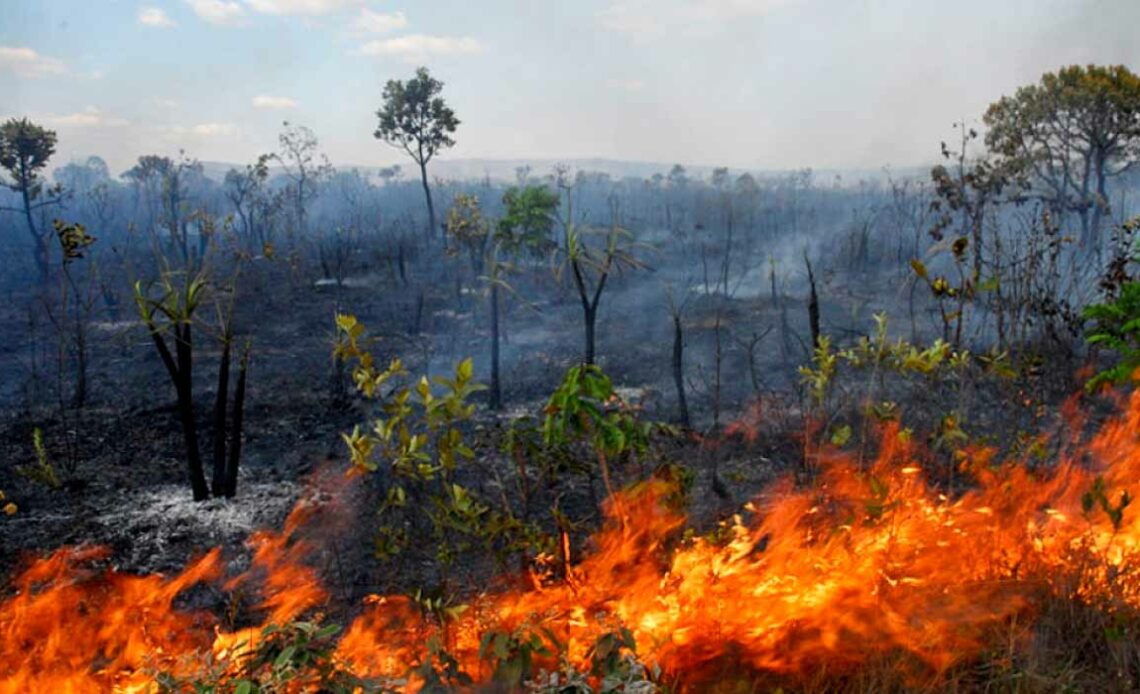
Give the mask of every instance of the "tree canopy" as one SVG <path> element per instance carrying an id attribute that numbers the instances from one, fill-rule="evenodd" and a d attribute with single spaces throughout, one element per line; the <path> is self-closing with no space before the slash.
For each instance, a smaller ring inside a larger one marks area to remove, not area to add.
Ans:
<path id="1" fill-rule="evenodd" d="M 989 149 L 1030 179 L 1038 196 L 1046 200 L 1059 212 L 1075 212 L 1080 217 L 1083 245 L 1093 242 L 1108 204 L 1106 187 L 1107 179 L 1130 169 L 1140 160 L 1140 78 L 1124 66 L 1073 65 L 1043 75 L 1038 83 L 1019 88 L 1013 96 L 1007 96 L 990 105 L 983 119 L 988 129 L 985 139 Z"/>
<path id="2" fill-rule="evenodd" d="M 431 76 L 427 68 L 419 67 L 414 78 L 405 81 L 388 80 L 383 92 L 383 107 L 376 112 L 379 122 L 374 136 L 378 139 L 401 148 L 423 167 L 440 150 L 454 146 L 455 141 L 451 136 L 456 130 L 460 122 L 441 96 L 443 83 Z"/>

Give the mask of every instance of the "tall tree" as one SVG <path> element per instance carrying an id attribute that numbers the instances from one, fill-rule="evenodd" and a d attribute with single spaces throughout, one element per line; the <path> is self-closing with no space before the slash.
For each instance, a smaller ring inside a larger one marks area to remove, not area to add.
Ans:
<path id="1" fill-rule="evenodd" d="M 40 208 L 59 203 L 62 198 L 62 190 L 57 188 L 48 190 L 46 196 L 41 173 L 54 152 L 57 139 L 56 133 L 33 123 L 26 118 L 18 119 L 12 118 L 0 126 L 0 165 L 11 177 L 10 181 L 0 181 L 4 185 L 20 195 L 22 205 L 18 208 L 6 207 L 0 208 L 7 211 L 23 213 L 33 245 L 34 258 L 41 281 L 48 278 L 48 245 L 46 235 L 36 228 L 32 212 Z"/>
<path id="2" fill-rule="evenodd" d="M 990 105 L 984 117 L 988 130 L 985 140 L 990 149 L 1018 166 L 1034 183 L 1038 194 L 1050 204 L 1055 212 L 1076 212 L 1081 223 L 1081 246 L 1088 250 L 1097 248 L 1102 218 L 1108 208 L 1108 180 L 1132 168 L 1140 158 L 1140 78 L 1124 66 L 1074 66 L 1043 75 L 1038 84 L 1026 86 Z"/>
<path id="3" fill-rule="evenodd" d="M 301 125 L 292 125 L 286 120 L 283 124 L 284 129 L 279 136 L 280 152 L 273 157 L 284 167 L 285 176 L 290 181 L 289 190 L 293 208 L 295 226 L 294 231 L 302 235 L 306 231 L 307 205 L 316 197 L 319 191 L 319 184 L 333 174 L 333 169 L 326 156 L 318 152 L 319 142 L 313 130 Z"/>
<path id="4" fill-rule="evenodd" d="M 440 95 L 444 84 L 433 78 L 425 67 L 419 67 L 414 78 L 407 81 L 388 80 L 383 92 L 383 106 L 376 112 L 379 121 L 374 137 L 403 150 L 419 165 L 428 214 L 429 234 L 436 233 L 436 217 L 427 174 L 427 163 L 441 150 L 453 146 L 456 142 L 451 136 L 461 123 Z"/>
<path id="5" fill-rule="evenodd" d="M 273 155 L 261 154 L 255 163 L 246 166 L 243 171 L 232 167 L 227 173 L 224 180 L 224 192 L 237 213 L 241 222 L 242 234 L 249 249 L 266 252 L 265 244 L 269 242 L 263 233 L 258 233 L 257 213 L 264 205 L 268 175 L 268 162 Z"/>
<path id="6" fill-rule="evenodd" d="M 135 184 L 140 195 L 145 195 L 149 205 L 157 204 L 160 215 L 154 215 L 155 209 L 151 206 L 152 223 L 156 221 L 167 227 L 170 245 L 179 255 L 185 264 L 190 258 L 187 225 L 190 217 L 186 212 L 190 180 L 202 176 L 202 165 L 196 160 L 188 157 L 181 151 L 177 161 L 165 156 L 153 155 L 140 155 L 136 165 L 122 175 Z"/>
<path id="7" fill-rule="evenodd" d="M 52 174 L 55 181 L 73 194 L 86 195 L 97 186 L 108 182 L 110 178 L 108 166 L 102 158 L 97 156 L 90 156 L 82 163 L 74 161 L 54 170 Z"/>

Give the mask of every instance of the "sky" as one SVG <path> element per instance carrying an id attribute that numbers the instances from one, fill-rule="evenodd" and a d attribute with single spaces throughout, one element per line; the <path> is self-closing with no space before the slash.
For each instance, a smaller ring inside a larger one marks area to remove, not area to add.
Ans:
<path id="1" fill-rule="evenodd" d="M 55 166 L 98 153 L 118 174 L 142 154 L 186 154 L 202 160 L 246 163 L 275 148 L 283 120 L 313 128 L 333 164 L 376 166 L 405 163 L 400 152 L 373 138 L 383 85 L 388 79 L 407 79 L 422 64 L 445 83 L 444 96 L 461 120 L 456 146 L 440 158 L 543 159 L 601 158 L 751 169 L 909 167 L 931 163 L 956 120 L 979 121 L 988 103 L 1067 63 L 1121 63 L 1140 70 L 1140 0 L 517 0 L 0 0 L 0 117 L 26 116 L 59 133 Z"/>

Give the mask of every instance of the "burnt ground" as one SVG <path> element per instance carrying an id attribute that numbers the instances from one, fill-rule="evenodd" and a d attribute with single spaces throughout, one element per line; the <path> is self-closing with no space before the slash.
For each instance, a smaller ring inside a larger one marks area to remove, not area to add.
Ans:
<path id="1" fill-rule="evenodd" d="M 194 503 L 190 497 L 173 389 L 147 333 L 127 309 L 97 311 L 92 321 L 88 403 L 84 408 L 59 407 L 58 337 L 42 311 L 43 300 L 30 292 L 11 293 L 0 307 L 0 443 L 0 487 L 20 508 L 15 516 L 0 518 L 0 565 L 11 571 L 25 558 L 67 545 L 94 544 L 110 547 L 112 564 L 124 571 L 171 572 L 212 547 L 221 546 L 240 563 L 245 539 L 255 528 L 278 528 L 316 469 L 346 470 L 347 463 L 340 434 L 368 418 L 363 402 L 338 400 L 331 357 L 334 311 L 355 313 L 378 339 L 374 347 L 379 359 L 400 355 L 413 373 L 446 373 L 462 356 L 474 356 L 482 373 L 488 332 L 478 296 L 456 297 L 453 292 L 427 292 L 420 311 L 417 290 L 370 276 L 340 286 L 294 281 L 274 268 L 247 280 L 237 308 L 239 333 L 253 336 L 254 348 L 246 405 L 243 458 L 237 498 Z M 553 303 L 526 303 L 519 297 L 511 298 L 503 348 L 505 412 L 498 416 L 482 410 L 475 424 L 480 436 L 493 438 L 506 419 L 521 414 L 537 415 L 562 373 L 580 357 L 581 325 L 577 305 L 568 299 Z M 647 417 L 672 417 L 668 316 L 660 306 L 655 320 L 628 321 L 627 311 L 642 311 L 639 298 L 619 283 L 598 325 L 602 364 L 629 399 L 644 406 Z M 367 481 L 349 495 L 357 522 L 336 562 L 342 588 L 354 597 L 368 592 L 403 588 L 416 580 L 417 566 L 380 567 L 370 558 L 374 500 Z M 196 350 L 195 385 L 201 443 L 208 476 L 212 410 L 219 350 L 200 330 Z M 722 469 L 735 488 L 756 490 L 780 466 L 753 450 L 734 473 L 731 463 Z M 62 489 L 52 490 L 17 471 L 34 463 L 33 430 L 41 428 L 50 460 L 63 480 Z M 670 443 L 677 456 L 692 464 L 710 456 L 689 441 Z M 720 497 L 701 494 L 709 518 L 732 510 Z M 494 486 L 493 475 L 480 468 L 465 482 L 477 487 Z M 731 389 L 746 392 L 748 379 L 733 376 Z M 582 505 L 601 491 L 578 492 Z M 690 340 L 701 340 L 698 313 Z M 508 465 L 491 455 L 479 465 Z M 693 410 L 701 412 L 701 395 L 692 393 Z M 532 287 L 534 294 L 550 295 L 549 287 Z M 65 371 L 61 380 L 69 393 L 71 375 Z M 419 312 L 420 334 L 411 332 Z"/>
<path id="2" fill-rule="evenodd" d="M 128 309 L 99 311 L 91 328 L 90 400 L 83 409 L 59 407 L 57 340 L 31 293 L 11 293 L 0 309 L 0 488 L 20 506 L 17 515 L 0 518 L 0 565 L 12 571 L 23 558 L 66 545 L 90 543 L 110 547 L 112 564 L 125 571 L 171 572 L 212 547 L 221 546 L 239 567 L 249 558 L 243 542 L 255 528 L 277 528 L 298 498 L 314 489 L 309 477 L 319 470 L 337 477 L 348 466 L 339 434 L 368 419 L 364 403 L 338 396 L 331 357 L 334 311 L 354 312 L 376 338 L 377 358 L 403 357 L 412 373 L 445 373 L 462 357 L 475 356 L 477 379 L 485 379 L 488 330 L 480 297 L 452 291 L 447 283 L 402 285 L 393 278 L 362 273 L 340 285 L 298 279 L 281 268 L 266 267 L 246 277 L 238 304 L 237 331 L 254 339 L 238 497 L 232 500 L 191 501 L 172 387 L 149 338 Z M 735 439 L 710 449 L 689 436 L 663 442 L 665 457 L 692 468 L 697 475 L 689 515 L 705 528 L 730 514 L 777 475 L 798 471 L 802 454 L 800 400 L 794 389 L 794 366 L 805 361 L 806 308 L 802 300 L 786 298 L 777 306 L 759 291 L 722 304 L 719 316 L 726 327 L 722 425 L 738 417 L 758 427 L 758 438 L 747 443 Z M 547 395 L 580 354 L 581 315 L 573 297 L 547 284 L 518 284 L 509 304 L 503 351 L 503 385 L 507 411 L 498 416 L 481 409 L 472 434 L 492 443 L 507 417 L 540 414 Z M 624 277 L 604 296 L 598 343 L 601 365 L 646 417 L 668 420 L 676 415 L 670 364 L 672 334 L 663 296 L 646 297 L 643 277 Z M 380 564 L 371 558 L 376 486 L 367 480 L 324 494 L 343 510 L 339 531 L 324 533 L 318 562 L 332 593 L 349 605 L 366 593 L 409 589 L 426 579 L 427 563 Z M 711 362 L 716 304 L 696 293 L 686 308 L 689 396 L 698 429 L 711 425 Z M 824 331 L 849 338 L 870 329 L 871 295 L 892 290 L 867 283 L 836 281 L 824 296 Z M 195 384 L 204 460 L 209 468 L 210 423 L 218 349 L 200 337 Z M 1018 428 L 1040 424 L 1028 406 L 1015 413 L 1003 408 L 1012 391 L 998 387 L 975 396 L 979 421 L 1000 417 Z M 51 490 L 16 471 L 35 462 L 31 432 L 41 427 L 51 461 L 63 477 L 63 489 Z M 494 499 L 498 479 L 511 474 L 511 464 L 492 452 L 472 465 L 463 482 Z M 577 480 L 565 491 L 571 502 L 589 508 L 602 492 Z M 937 393 L 900 394 L 920 411 L 938 411 Z M 474 587 L 494 566 L 468 566 L 464 572 Z M 773 326 L 749 356 L 743 344 Z M 714 493 L 710 472 L 715 459 L 721 482 Z M 623 474 L 630 479 L 649 472 L 634 465 Z"/>

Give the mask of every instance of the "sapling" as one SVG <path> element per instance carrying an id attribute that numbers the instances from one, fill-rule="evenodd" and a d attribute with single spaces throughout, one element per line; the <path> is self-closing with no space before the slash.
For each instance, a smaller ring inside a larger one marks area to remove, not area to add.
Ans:
<path id="1" fill-rule="evenodd" d="M 210 272 L 204 262 L 193 269 L 177 270 L 164 267 L 157 282 L 147 285 L 138 280 L 133 287 L 137 309 L 176 390 L 177 404 L 186 452 L 190 484 L 195 501 L 205 500 L 211 495 L 232 497 L 235 493 L 246 373 L 249 355 L 248 342 L 243 353 L 235 399 L 234 426 L 228 434 L 239 442 L 231 443 L 229 460 L 225 458 L 227 429 L 225 425 L 233 335 L 232 326 L 234 300 L 240 263 L 240 257 L 232 278 L 219 294 L 229 294 L 228 307 L 216 304 L 223 348 L 220 365 L 215 415 L 213 487 L 207 485 L 199 443 L 193 392 L 194 344 L 193 335 L 197 312 L 211 292 Z M 165 266 L 165 259 L 160 255 L 159 260 Z M 204 224 L 213 225 L 208 218 Z"/>

